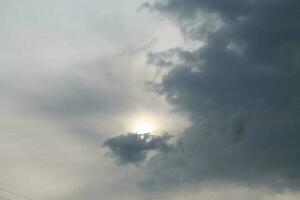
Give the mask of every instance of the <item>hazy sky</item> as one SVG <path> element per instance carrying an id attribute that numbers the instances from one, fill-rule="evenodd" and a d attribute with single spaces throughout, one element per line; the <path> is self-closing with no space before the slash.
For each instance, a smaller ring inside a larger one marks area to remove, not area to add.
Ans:
<path id="1" fill-rule="evenodd" d="M 300 184 L 300 37 L 300 0 L 136 0 L 89 0 L 0 0 L 0 156 L 1 160 L 0 183 L 0 199 L 24 199 L 3 190 L 7 189 L 37 200 L 71 200 L 94 199 L 121 200 L 189 200 L 199 199 L 210 200 L 288 200 L 300 198 L 299 188 Z"/>

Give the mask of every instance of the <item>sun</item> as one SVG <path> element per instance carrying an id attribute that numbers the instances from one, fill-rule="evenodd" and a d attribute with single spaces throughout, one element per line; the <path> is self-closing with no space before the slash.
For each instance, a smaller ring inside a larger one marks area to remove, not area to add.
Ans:
<path id="1" fill-rule="evenodd" d="M 151 123 L 143 121 L 139 121 L 135 123 L 133 127 L 133 132 L 139 134 L 149 133 L 153 133 L 154 129 L 154 127 Z"/>

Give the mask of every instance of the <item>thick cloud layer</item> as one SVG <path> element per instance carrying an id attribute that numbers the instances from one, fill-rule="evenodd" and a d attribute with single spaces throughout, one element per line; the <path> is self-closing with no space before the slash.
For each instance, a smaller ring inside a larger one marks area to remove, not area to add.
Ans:
<path id="1" fill-rule="evenodd" d="M 296 188 L 300 186 L 300 78 L 300 28 L 299 24 L 300 14 L 300 2 L 296 0 L 230 0 L 226 1 L 188 0 L 161 0 L 147 6 L 178 19 L 178 23 L 185 37 L 205 45 L 193 50 L 188 50 L 177 48 L 164 52 L 153 53 L 149 55 L 149 63 L 160 65 L 171 68 L 160 83 L 155 83 L 155 87 L 160 94 L 165 95 L 167 99 L 178 111 L 188 113 L 192 122 L 191 126 L 178 141 L 173 151 L 158 154 L 147 164 L 148 175 L 142 184 L 148 187 L 161 188 L 184 183 L 208 181 L 219 181 L 281 187 Z"/>
<path id="2" fill-rule="evenodd" d="M 165 151 L 169 149 L 167 142 L 171 137 L 167 135 L 159 136 L 152 135 L 149 133 L 141 134 L 131 133 L 114 137 L 104 142 L 103 146 L 109 148 L 113 156 L 122 164 L 127 164 L 132 163 L 137 164 L 145 160 L 149 151 L 154 150 Z"/>

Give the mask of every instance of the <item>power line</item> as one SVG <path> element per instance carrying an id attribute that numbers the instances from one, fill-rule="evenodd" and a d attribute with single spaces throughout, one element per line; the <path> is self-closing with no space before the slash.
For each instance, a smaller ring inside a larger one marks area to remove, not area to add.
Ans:
<path id="1" fill-rule="evenodd" d="M 25 196 L 21 194 L 19 194 L 10 190 L 0 187 L 0 190 L 5 191 L 16 196 L 27 199 L 28 200 L 34 200 L 29 197 Z M 9 199 L 7 200 L 12 200 L 10 199 Z M 3 198 L 4 198 L 6 197 L 2 197 Z M 0 195 L 0 199 L 1 197 Z"/>

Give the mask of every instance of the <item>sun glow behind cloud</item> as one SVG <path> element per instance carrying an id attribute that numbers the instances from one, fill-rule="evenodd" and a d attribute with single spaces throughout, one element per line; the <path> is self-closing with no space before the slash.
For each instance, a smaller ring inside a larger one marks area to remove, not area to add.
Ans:
<path id="1" fill-rule="evenodd" d="M 154 134 L 158 131 L 160 131 L 160 125 L 157 120 L 157 117 L 159 116 L 155 116 L 151 114 L 147 114 L 143 113 L 145 114 L 140 114 L 132 116 L 131 116 L 129 121 L 127 121 L 127 131 L 134 133 L 140 134 L 149 133 Z"/>
<path id="2" fill-rule="evenodd" d="M 149 123 L 151 122 L 143 121 L 137 121 L 135 125 L 133 127 L 133 132 L 139 134 L 150 133 L 154 132 L 154 128 L 153 124 Z"/>

